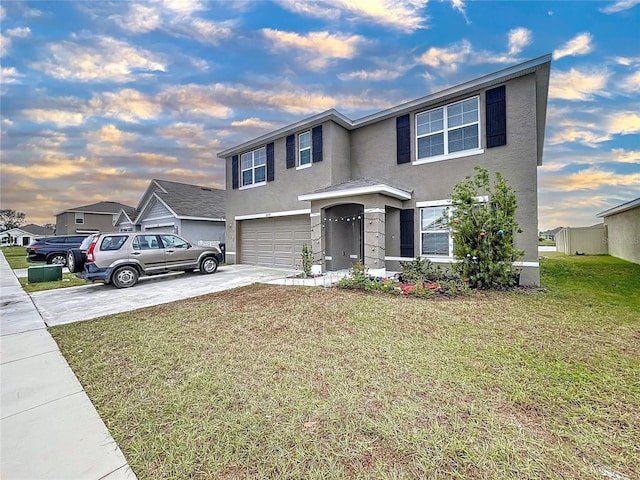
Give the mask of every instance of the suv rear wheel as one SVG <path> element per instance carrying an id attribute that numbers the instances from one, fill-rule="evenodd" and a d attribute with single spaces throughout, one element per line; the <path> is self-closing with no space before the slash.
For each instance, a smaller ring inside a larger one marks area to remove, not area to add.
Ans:
<path id="1" fill-rule="evenodd" d="M 120 288 L 126 288 L 134 286 L 138 282 L 139 274 L 135 267 L 128 266 L 124 266 L 119 268 L 114 272 L 111 280 L 115 287 Z"/>
<path id="2" fill-rule="evenodd" d="M 213 257 L 206 257 L 201 261 L 200 268 L 200 272 L 204 274 L 211 274 L 216 272 L 218 267 L 218 261 Z"/>
<path id="3" fill-rule="evenodd" d="M 84 265 L 84 261 L 82 253 L 79 249 L 72 249 L 67 252 L 67 266 L 70 272 L 74 273 L 78 272 L 82 270 Z"/>

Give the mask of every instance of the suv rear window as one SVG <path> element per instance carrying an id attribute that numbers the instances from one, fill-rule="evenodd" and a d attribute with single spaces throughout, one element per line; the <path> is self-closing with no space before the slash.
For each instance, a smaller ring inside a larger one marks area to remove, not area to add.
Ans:
<path id="1" fill-rule="evenodd" d="M 79 250 L 87 251 L 90 245 L 95 237 L 95 235 L 90 235 L 83 240 L 79 248 L 81 249 Z"/>
<path id="2" fill-rule="evenodd" d="M 128 236 L 124 236 L 108 236 L 104 237 L 100 244 L 100 251 L 106 251 L 119 250 L 125 242 Z"/>

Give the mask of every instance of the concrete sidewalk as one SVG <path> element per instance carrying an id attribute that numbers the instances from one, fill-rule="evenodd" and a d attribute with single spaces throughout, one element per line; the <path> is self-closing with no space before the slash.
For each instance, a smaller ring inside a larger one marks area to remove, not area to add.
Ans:
<path id="1" fill-rule="evenodd" d="M 63 479 L 96 480 L 135 479 L 136 477 L 55 343 L 29 296 L 24 292 L 4 256 L 0 254 L 0 458 L 0 477 L 4 480 L 22 479 L 29 480 Z"/>

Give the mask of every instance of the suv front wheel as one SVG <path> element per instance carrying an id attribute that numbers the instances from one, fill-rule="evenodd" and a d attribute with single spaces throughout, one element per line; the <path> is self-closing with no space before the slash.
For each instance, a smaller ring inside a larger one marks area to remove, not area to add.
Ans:
<path id="1" fill-rule="evenodd" d="M 128 266 L 124 266 L 119 268 L 114 271 L 112 278 L 112 282 L 116 288 L 126 288 L 134 286 L 137 282 L 139 277 L 139 273 L 135 267 Z"/>
<path id="2" fill-rule="evenodd" d="M 200 272 L 203 274 L 211 274 L 216 272 L 218 267 L 218 261 L 213 257 L 206 257 L 201 261 L 200 268 Z"/>
<path id="3" fill-rule="evenodd" d="M 66 265 L 66 255 L 61 253 L 57 253 L 50 256 L 47 263 L 55 265 L 59 265 L 63 266 Z"/>

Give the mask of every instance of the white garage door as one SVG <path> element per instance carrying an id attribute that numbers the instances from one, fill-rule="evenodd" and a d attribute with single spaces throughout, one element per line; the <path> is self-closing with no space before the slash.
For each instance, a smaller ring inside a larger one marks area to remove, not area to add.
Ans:
<path id="1" fill-rule="evenodd" d="M 240 221 L 240 246 L 239 263 L 289 268 L 300 267 L 302 247 L 304 243 L 310 244 L 310 215 L 297 215 L 299 216 L 278 217 Z"/>
<path id="2" fill-rule="evenodd" d="M 162 233 L 174 233 L 174 227 L 170 226 L 166 226 L 162 227 L 145 227 L 144 230 L 145 232 Z"/>

